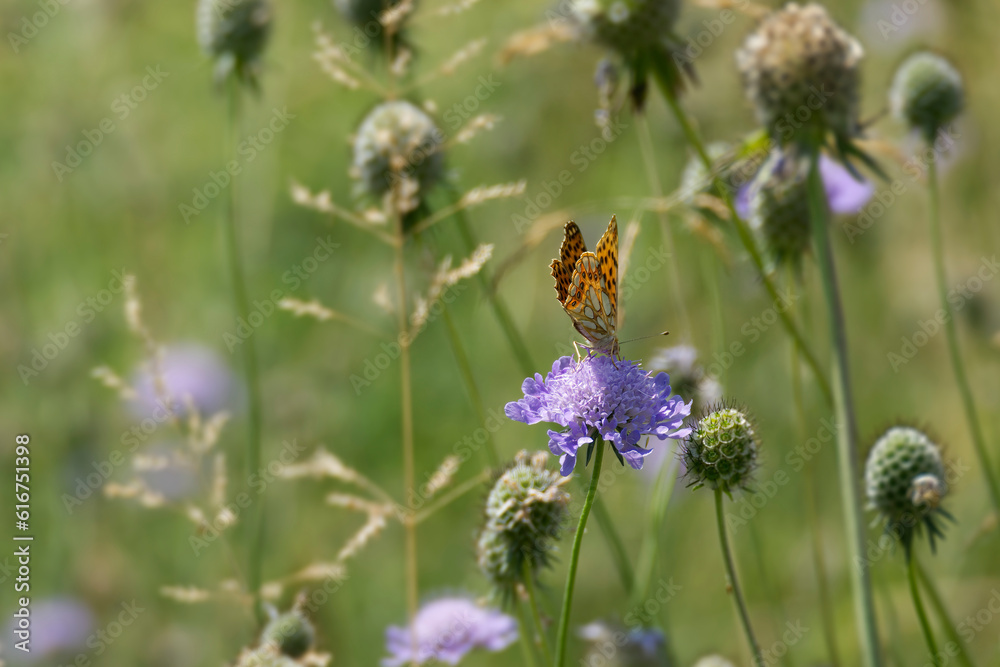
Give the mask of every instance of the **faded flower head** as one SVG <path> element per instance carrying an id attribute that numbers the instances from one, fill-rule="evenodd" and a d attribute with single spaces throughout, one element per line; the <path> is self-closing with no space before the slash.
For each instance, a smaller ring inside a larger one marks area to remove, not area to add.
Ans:
<path id="1" fill-rule="evenodd" d="M 267 0 L 200 0 L 197 7 L 197 29 L 199 42 L 203 50 L 217 60 L 216 81 L 221 82 L 232 73 L 240 80 L 255 86 L 260 64 L 260 59 L 270 32 L 273 16 L 271 5 Z"/>
<path id="2" fill-rule="evenodd" d="M 396 8 L 403 0 L 334 0 L 334 6 L 348 22 L 357 28 L 360 28 L 375 47 L 374 52 L 380 52 L 385 43 L 384 32 L 385 28 L 380 19 L 384 12 Z M 396 27 L 392 37 L 393 44 L 398 44 L 401 38 L 400 27 Z"/>
<path id="3" fill-rule="evenodd" d="M 895 74 L 889 94 L 890 103 L 893 113 L 911 128 L 919 130 L 925 139 L 931 143 L 940 129 L 955 118 L 964 109 L 964 89 L 961 75 L 945 58 L 929 52 L 919 52 L 906 59 Z"/>
<path id="4" fill-rule="evenodd" d="M 736 53 L 736 62 L 742 77 L 746 94 L 754 107 L 759 121 L 780 144 L 805 141 L 821 143 L 827 132 L 832 132 L 840 142 L 847 142 L 858 133 L 859 65 L 864 53 L 861 45 L 830 18 L 825 8 L 813 3 L 802 5 L 792 2 L 766 17 Z"/>
<path id="5" fill-rule="evenodd" d="M 530 456 L 525 450 L 515 456 L 515 461 L 498 476 L 487 498 L 485 524 L 478 541 L 477 550 L 479 565 L 502 598 L 507 599 L 512 596 L 518 583 L 523 583 L 526 565 L 534 574 L 549 564 L 554 547 L 568 514 L 569 495 L 563 488 L 569 479 L 545 468 L 549 456 L 543 451 Z"/>
<path id="6" fill-rule="evenodd" d="M 691 74 L 691 64 L 677 51 L 679 42 L 674 34 L 674 27 L 680 11 L 680 0 L 571 0 L 570 16 L 580 37 L 610 49 L 622 59 L 632 78 L 630 94 L 636 108 L 641 110 L 644 103 L 648 74 L 657 77 L 663 85 L 673 92 L 679 92 L 683 86 L 682 72 Z"/>
<path id="7" fill-rule="evenodd" d="M 707 374 L 701 364 L 698 363 L 698 350 L 690 345 L 679 345 L 661 349 L 650 362 L 651 369 L 666 371 L 671 379 L 672 394 L 692 403 L 691 412 L 697 414 L 705 407 L 721 400 L 721 386 L 715 378 Z"/>
<path id="8" fill-rule="evenodd" d="M 749 222 L 758 237 L 772 267 L 791 265 L 798 273 L 801 268 L 802 256 L 810 249 L 811 235 L 807 180 L 809 167 L 808 160 L 791 152 L 783 152 L 772 157 L 762 170 L 754 186 L 749 205 L 750 213 Z"/>
<path id="9" fill-rule="evenodd" d="M 572 16 L 585 36 L 627 57 L 645 49 L 661 47 L 666 39 L 671 35 L 680 11 L 680 0 L 574 0 L 571 7 Z"/>
<path id="10" fill-rule="evenodd" d="M 909 555 L 913 537 L 922 523 L 927 527 L 932 548 L 936 537 L 944 537 L 935 520 L 937 513 L 951 518 L 939 505 L 947 492 L 946 473 L 939 446 L 920 430 L 911 427 L 897 426 L 889 429 L 875 444 L 868 457 L 865 470 L 866 489 L 870 508 L 878 511 L 884 520 L 887 532 L 901 542 Z"/>
<path id="11" fill-rule="evenodd" d="M 382 660 L 383 667 L 398 667 L 413 662 L 420 664 L 436 661 L 455 666 L 468 652 L 479 647 L 493 652 L 501 651 L 515 641 L 518 636 L 516 620 L 498 611 L 481 607 L 471 600 L 463 597 L 438 598 L 423 605 L 414 618 L 410 627 L 389 627 L 386 632 L 387 649 L 391 656 Z"/>
<path id="12" fill-rule="evenodd" d="M 379 198 L 391 193 L 396 199 L 396 204 L 401 213 L 409 213 L 418 207 L 423 194 L 439 182 L 444 175 L 443 134 L 426 113 L 408 101 L 396 100 L 379 104 L 363 120 L 354 138 L 352 175 L 356 178 L 359 193 Z"/>
<path id="13" fill-rule="evenodd" d="M 586 356 L 578 362 L 569 356 L 558 358 L 545 378 L 538 374 L 522 383 L 524 398 L 506 405 L 505 414 L 513 420 L 529 424 L 552 422 L 564 427 L 563 431 L 548 430 L 549 446 L 552 453 L 560 457 L 562 475 L 569 475 L 575 467 L 579 448 L 587 444 L 588 449 L 599 439 L 612 444 L 620 461 L 627 461 L 632 468 L 641 469 L 644 457 L 652 451 L 638 445 L 644 435 L 660 438 L 685 438 L 691 430 L 682 425 L 691 408 L 679 397 L 670 395 L 669 377 L 665 373 L 653 374 L 645 371 L 635 362 L 601 356 Z"/>
<path id="14" fill-rule="evenodd" d="M 720 489 L 729 496 L 734 489 L 747 487 L 757 464 L 759 443 L 754 426 L 745 411 L 734 407 L 719 406 L 700 419 L 692 430 L 683 448 L 682 457 L 687 470 L 686 475 L 691 478 L 689 485 L 698 488 L 706 485 L 714 490 Z"/>
<path id="15" fill-rule="evenodd" d="M 629 630 L 616 623 L 597 621 L 580 628 L 578 634 L 588 645 L 587 653 L 581 664 L 586 666 L 623 667 L 663 667 L 670 665 L 666 647 L 666 638 L 659 629 L 637 627 Z"/>
<path id="16" fill-rule="evenodd" d="M 734 667 L 734 664 L 730 660 L 718 655 L 710 655 L 700 658 L 694 665 L 694 667 Z"/>
<path id="17" fill-rule="evenodd" d="M 87 650 L 86 643 L 95 627 L 95 617 L 86 605 L 75 599 L 66 597 L 40 599 L 31 603 L 31 630 L 30 653 L 17 652 L 26 663 L 45 662 L 54 663 L 53 658 L 60 655 L 71 654 Z M 1 642 L 11 647 L 21 640 L 14 635 L 16 627 L 13 621 L 8 623 Z"/>
<path id="18" fill-rule="evenodd" d="M 271 644 L 283 655 L 293 658 L 299 658 L 308 652 L 315 640 L 315 631 L 312 625 L 299 610 L 294 610 L 277 616 L 271 620 L 265 628 L 261 636 L 262 643 Z"/>
<path id="19" fill-rule="evenodd" d="M 136 395 L 132 407 L 136 416 L 142 418 L 149 417 L 161 422 L 165 419 L 164 412 L 166 408 L 178 416 L 187 414 L 189 402 L 201 416 L 207 417 L 227 409 L 231 409 L 239 394 L 237 383 L 231 371 L 213 349 L 197 344 L 182 344 L 165 348 L 157 363 L 147 363 L 134 374 L 132 382 Z M 170 403 L 164 403 L 161 395 L 165 391 Z"/>

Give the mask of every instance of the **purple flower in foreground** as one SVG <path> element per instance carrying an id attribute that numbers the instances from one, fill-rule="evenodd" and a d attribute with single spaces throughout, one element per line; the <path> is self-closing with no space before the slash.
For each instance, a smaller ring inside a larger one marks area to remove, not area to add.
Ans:
<path id="1" fill-rule="evenodd" d="M 874 186 L 868 180 L 858 181 L 841 163 L 821 154 L 819 166 L 829 207 L 832 213 L 840 215 L 857 214 L 871 198 L 874 192 Z M 734 205 L 741 218 L 749 219 L 751 215 L 751 208 L 755 192 L 761 186 L 762 178 L 755 178 L 740 188 L 734 198 Z"/>
<path id="2" fill-rule="evenodd" d="M 15 652 L 27 662 L 37 662 L 63 653 L 81 650 L 94 628 L 94 618 L 89 608 L 82 603 L 72 598 L 52 598 L 34 602 L 31 606 L 31 636 L 29 653 Z M 10 623 L 3 639 L 10 642 L 9 647 L 22 640 L 14 636 L 14 624 Z"/>
<path id="3" fill-rule="evenodd" d="M 690 413 L 691 404 L 676 396 L 672 397 L 667 373 L 653 375 L 643 370 L 634 362 L 626 360 L 614 361 L 608 356 L 589 356 L 578 362 L 568 355 L 555 361 L 549 374 L 544 378 L 539 374 L 525 380 L 521 387 L 525 398 L 506 404 L 505 414 L 513 420 L 533 424 L 544 421 L 553 422 L 565 427 L 564 431 L 549 430 L 549 447 L 553 454 L 560 456 L 561 472 L 565 477 L 574 469 L 579 448 L 592 443 L 598 437 L 612 444 L 620 455 L 633 469 L 641 469 L 644 457 L 652 451 L 638 445 L 643 436 L 655 436 L 661 440 L 667 438 L 684 439 L 691 431 L 683 426 L 683 420 Z"/>
<path id="4" fill-rule="evenodd" d="M 387 649 L 391 656 L 382 660 L 383 667 L 398 667 L 414 661 L 420 664 L 435 660 L 454 666 L 470 651 L 476 648 L 483 648 L 490 651 L 500 651 L 516 641 L 518 633 L 516 620 L 498 611 L 481 607 L 471 600 L 463 597 L 440 598 L 426 604 L 420 609 L 409 628 L 393 626 L 386 630 Z"/>

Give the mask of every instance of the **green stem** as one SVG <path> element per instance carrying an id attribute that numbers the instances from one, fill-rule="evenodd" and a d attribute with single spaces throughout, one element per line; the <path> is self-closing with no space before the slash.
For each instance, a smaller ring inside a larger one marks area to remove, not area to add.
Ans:
<path id="1" fill-rule="evenodd" d="M 737 576 L 730 549 L 724 521 L 722 489 L 715 489 L 716 518 L 719 538 L 727 572 L 728 586 L 732 591 L 734 601 L 738 611 L 744 632 L 752 653 L 752 664 L 756 667 L 761 667 L 765 665 L 762 654 L 752 628 L 749 616 Z"/>
<path id="2" fill-rule="evenodd" d="M 524 656 L 525 664 L 529 667 L 536 667 L 536 658 L 534 648 L 530 639 L 530 631 L 531 625 L 527 617 L 523 604 L 517 602 L 517 617 L 518 621 L 520 642 Z"/>
<path id="3" fill-rule="evenodd" d="M 965 667 L 974 667 L 965 648 L 964 643 L 958 634 L 956 627 L 952 622 L 940 595 L 924 568 L 914 556 L 913 560 L 917 575 L 928 597 L 930 604 L 938 618 L 940 626 L 944 629 L 950 644 L 953 644 L 958 652 L 956 656 Z"/>
<path id="4" fill-rule="evenodd" d="M 595 444 L 596 449 L 593 472 L 590 484 L 580 517 L 572 548 L 557 636 L 556 653 L 554 667 L 562 667 L 565 663 L 569 625 L 569 621 L 577 569 L 582 542 L 588 518 L 596 496 L 606 443 L 598 437 Z"/>
<path id="5" fill-rule="evenodd" d="M 488 273 L 485 268 L 476 273 L 477 279 L 484 294 L 492 306 L 495 315 L 516 359 L 520 365 L 522 373 L 529 376 L 534 374 L 537 369 L 532 360 L 526 344 L 523 338 L 514 323 L 509 311 L 501 297 L 492 289 Z M 458 209 L 454 215 L 467 252 L 471 253 L 478 246 L 470 226 L 464 210 Z M 452 197 L 453 203 L 458 204 L 458 198 L 453 190 L 449 187 L 449 193 Z"/>
<path id="6" fill-rule="evenodd" d="M 405 257 L 406 237 L 401 216 L 397 210 L 395 217 L 396 239 L 394 269 L 397 298 L 396 310 L 397 316 L 398 338 L 400 345 L 400 363 L 401 435 L 403 455 L 404 503 L 415 497 L 415 475 L 414 444 L 410 338 L 408 334 L 408 319 L 405 268 Z M 408 619 L 412 623 L 418 608 L 418 562 L 416 523 L 412 518 L 404 522 L 405 542 L 404 573 Z"/>
<path id="7" fill-rule="evenodd" d="M 446 305 L 442 311 L 451 346 L 470 400 L 479 424 L 485 426 L 487 418 L 481 397 L 473 375 L 471 365 L 458 331 L 449 309 Z M 486 449 L 489 467 L 496 468 L 499 464 L 499 458 L 492 433 L 487 428 Z"/>
<path id="8" fill-rule="evenodd" d="M 839 427 L 837 431 L 839 473 L 844 514 L 847 525 L 848 551 L 855 565 L 851 569 L 855 608 L 861 636 L 863 663 L 867 667 L 876 667 L 881 664 L 875 611 L 869 569 L 864 548 L 865 527 L 862 513 L 857 428 L 851 391 L 846 330 L 832 250 L 829 238 L 829 225 L 826 196 L 819 170 L 819 151 L 812 150 L 808 179 L 808 197 L 811 225 L 816 257 L 819 266 L 827 308 L 833 348 L 835 411 Z"/>
<path id="9" fill-rule="evenodd" d="M 821 518 L 818 505 L 821 490 L 815 474 L 815 468 L 818 464 L 818 457 L 806 463 L 804 471 L 807 520 L 810 530 L 813 561 L 816 577 L 822 627 L 831 667 L 839 667 L 840 663 L 833 606 L 833 599 L 830 593 L 821 529 Z M 800 440 L 804 441 L 806 437 L 806 413 L 803 401 L 803 392 L 800 369 L 800 351 L 792 342 L 791 379 L 793 400 L 797 417 Z M 789 268 L 789 281 L 793 280 L 793 270 Z"/>
<path id="10" fill-rule="evenodd" d="M 909 586 L 912 599 L 931 658 L 932 664 L 936 664 L 936 657 L 938 654 L 937 646 L 922 602 L 920 597 L 916 574 L 915 558 L 910 554 L 908 558 L 908 574 Z"/>
<path id="11" fill-rule="evenodd" d="M 699 135 L 668 85 L 665 85 L 663 73 L 657 68 L 654 72 L 664 98 L 681 128 L 689 144 L 695 151 L 708 173 L 713 174 L 713 185 L 727 208 L 741 242 L 748 254 L 770 298 L 775 305 L 781 304 L 782 300 L 772 278 L 766 271 L 763 259 L 748 227 L 736 211 L 731 192 L 714 171 L 712 162 Z M 814 374 L 821 390 L 829 404 L 833 403 L 830 385 L 822 371 L 816 356 L 807 344 L 801 331 L 789 315 L 786 308 L 775 308 L 783 327 L 801 349 L 806 362 Z"/>
<path id="12" fill-rule="evenodd" d="M 248 481 L 259 470 L 261 455 L 261 426 L 262 420 L 261 395 L 254 336 L 243 341 L 242 358 L 248 397 L 245 474 Z M 248 587 L 253 599 L 254 612 L 258 624 L 263 624 L 266 619 L 260 597 L 262 574 L 264 519 L 264 498 L 261 494 L 248 509 L 246 536 L 248 565 Z M 250 312 L 237 228 L 237 182 L 235 178 L 230 185 L 224 232 L 235 307 L 239 318 L 246 321 Z M 240 130 L 241 115 L 239 82 L 234 78 L 230 81 L 228 106 L 229 138 L 234 145 Z M 227 148 L 227 159 L 231 152 Z"/>
<path id="13" fill-rule="evenodd" d="M 937 165 L 935 160 L 930 160 L 928 170 L 928 184 L 930 204 L 929 212 L 933 258 L 937 288 L 944 316 L 944 323 L 949 356 L 955 379 L 958 385 L 975 452 L 985 479 L 995 512 L 1000 516 L 1000 487 L 988 456 L 983 433 L 978 416 L 973 394 L 964 366 L 959 348 L 957 329 L 953 311 L 949 302 L 946 281 L 938 186 Z"/>
<path id="14" fill-rule="evenodd" d="M 533 620 L 538 639 L 537 640 L 538 645 L 542 654 L 544 664 L 550 665 L 552 660 L 547 638 L 540 614 L 534 582 L 534 576 L 529 561 L 525 558 L 523 570 L 524 581 Z"/>

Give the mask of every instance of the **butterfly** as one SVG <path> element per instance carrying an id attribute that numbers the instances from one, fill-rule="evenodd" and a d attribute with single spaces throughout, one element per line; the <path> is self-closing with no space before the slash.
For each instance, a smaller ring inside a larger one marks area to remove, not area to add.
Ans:
<path id="1" fill-rule="evenodd" d="M 617 337 L 618 231 L 616 218 L 612 216 L 607 229 L 598 242 L 595 253 L 588 252 L 579 228 L 573 220 L 566 223 L 559 258 L 553 260 L 550 266 L 559 302 L 573 321 L 575 328 L 586 340 L 589 345 L 584 345 L 588 350 L 601 352 L 615 359 L 619 356 L 619 342 Z"/>

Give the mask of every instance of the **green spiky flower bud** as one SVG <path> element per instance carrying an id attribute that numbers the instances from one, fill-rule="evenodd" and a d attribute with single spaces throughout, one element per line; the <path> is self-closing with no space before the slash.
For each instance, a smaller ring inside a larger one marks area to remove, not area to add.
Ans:
<path id="1" fill-rule="evenodd" d="M 530 456 L 525 450 L 517 454 L 514 461 L 496 480 L 487 498 L 484 525 L 477 544 L 477 554 L 480 568 L 494 586 L 500 598 L 509 598 L 514 592 L 517 584 L 523 582 L 526 567 L 534 574 L 547 565 L 568 513 L 569 494 L 562 488 L 570 478 L 545 468 L 550 455 L 542 451 Z"/>
<path id="2" fill-rule="evenodd" d="M 750 202 L 750 226 L 756 233 L 772 266 L 776 267 L 789 265 L 798 271 L 801 267 L 802 256 L 810 249 L 811 241 L 807 177 L 809 168 L 808 160 L 783 152 L 776 154 L 764 165 L 752 191 Z"/>
<path id="3" fill-rule="evenodd" d="M 859 66 L 863 56 L 862 46 L 830 18 L 823 6 L 811 3 L 803 6 L 793 2 L 767 16 L 736 53 L 736 62 L 742 77 L 746 95 L 754 107 L 759 121 L 778 143 L 821 141 L 827 132 L 832 132 L 840 140 L 848 140 L 858 133 Z"/>
<path id="4" fill-rule="evenodd" d="M 409 213 L 419 205 L 421 195 L 438 183 L 444 176 L 443 135 L 434 122 L 424 111 L 407 101 L 397 100 L 383 103 L 375 107 L 363 120 L 354 138 L 352 174 L 357 180 L 359 193 L 378 198 L 391 192 L 396 198 L 396 205 L 402 213 Z"/>
<path id="5" fill-rule="evenodd" d="M 680 10 L 679 0 L 574 0 L 571 8 L 572 14 L 585 36 L 625 56 L 631 55 L 642 50 L 660 46 L 671 34 Z"/>
<path id="6" fill-rule="evenodd" d="M 716 408 L 700 419 L 682 449 L 682 457 L 687 470 L 686 475 L 691 478 L 690 486 L 697 488 L 707 485 L 714 490 L 720 489 L 728 495 L 735 489 L 746 487 L 756 466 L 759 444 L 753 424 L 745 412 L 734 407 L 721 406 Z"/>
<path id="7" fill-rule="evenodd" d="M 205 52 L 216 59 L 215 78 L 220 83 L 232 73 L 242 81 L 255 85 L 262 54 L 271 30 L 273 15 L 269 0 L 199 0 L 196 18 L 199 43 Z"/>
<path id="8" fill-rule="evenodd" d="M 265 628 L 261 636 L 261 642 L 273 644 L 281 654 L 294 658 L 300 657 L 309 651 L 315 640 L 315 632 L 311 623 L 298 611 L 293 611 L 279 615 L 273 619 Z"/>
<path id="9" fill-rule="evenodd" d="M 964 90 L 961 75 L 945 58 L 929 52 L 919 52 L 906 59 L 895 74 L 889 95 L 892 112 L 911 127 L 920 131 L 926 140 L 932 141 L 939 130 L 957 116 L 964 108 Z"/>
<path id="10" fill-rule="evenodd" d="M 947 493 L 946 472 L 939 446 L 917 428 L 898 426 L 889 429 L 875 444 L 868 456 L 865 471 L 866 490 L 870 508 L 878 511 L 885 521 L 887 532 L 899 539 L 909 553 L 914 533 L 922 523 L 927 526 L 932 547 L 935 538 L 943 535 L 934 520 L 937 513 L 946 514 L 940 506 L 941 501 Z"/>

